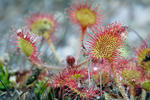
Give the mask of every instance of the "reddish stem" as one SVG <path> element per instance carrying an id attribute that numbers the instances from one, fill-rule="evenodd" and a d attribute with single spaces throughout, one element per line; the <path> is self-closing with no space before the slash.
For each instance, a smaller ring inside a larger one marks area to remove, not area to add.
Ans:
<path id="1" fill-rule="evenodd" d="M 79 55 L 80 57 L 80 52 L 84 38 L 87 27 L 82 27 L 81 30 L 80 40 L 76 54 L 76 60 L 78 63 Z"/>

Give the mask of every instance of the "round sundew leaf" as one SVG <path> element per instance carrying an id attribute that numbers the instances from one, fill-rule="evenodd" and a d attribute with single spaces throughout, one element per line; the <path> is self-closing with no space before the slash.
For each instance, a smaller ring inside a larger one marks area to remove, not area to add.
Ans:
<path id="1" fill-rule="evenodd" d="M 50 35 L 50 31 L 51 33 L 54 29 L 53 30 L 54 27 L 53 22 L 48 19 L 44 18 L 40 18 L 42 19 L 38 19 L 33 22 L 30 27 L 31 31 L 36 34 L 43 36 L 44 38 L 48 38 Z"/>
<path id="2" fill-rule="evenodd" d="M 103 17 L 102 18 L 101 10 L 99 8 L 100 4 L 98 2 L 95 6 L 95 4 L 91 2 L 90 4 L 87 4 L 87 1 L 82 0 L 82 2 L 79 1 L 81 0 L 77 1 L 79 0 L 73 0 L 75 1 L 70 4 L 70 8 L 67 9 L 68 15 L 69 19 L 70 17 L 71 22 L 72 22 L 79 25 L 81 27 L 82 31 L 84 31 L 88 28 L 86 27 L 91 28 L 100 24 L 101 24 L 101 21 Z"/>
<path id="3" fill-rule="evenodd" d="M 150 62 L 147 62 L 146 69 L 145 67 L 145 72 L 147 76 L 150 76 Z"/>
<path id="4" fill-rule="evenodd" d="M 133 79 L 138 79 L 140 77 L 140 73 L 138 71 L 134 70 L 124 70 L 121 72 L 121 77 L 122 75 L 123 79 L 128 79 L 126 80 L 131 81 Z"/>
<path id="5" fill-rule="evenodd" d="M 101 30 L 101 29 L 98 28 L 100 27 L 95 27 L 99 30 L 95 31 L 92 30 L 92 33 L 94 33 L 94 35 L 90 34 L 89 35 L 91 39 L 88 41 L 86 42 L 88 42 L 89 54 L 90 54 L 89 57 L 92 58 L 93 61 L 98 61 L 105 60 L 109 61 L 110 63 L 117 62 L 117 59 L 119 59 L 120 53 L 119 48 L 121 48 L 125 45 L 123 45 L 125 40 L 121 34 L 122 32 L 126 33 L 126 31 L 122 29 L 122 25 L 116 23 L 110 24 L 105 27 Z M 92 62 L 94 63 L 96 62 Z"/>
<path id="6" fill-rule="evenodd" d="M 85 27 L 96 23 L 96 16 L 94 12 L 87 8 L 82 8 L 80 9 L 75 12 L 75 16 L 76 18 L 83 27 Z"/>
<path id="7" fill-rule="evenodd" d="M 114 51 L 117 47 L 118 38 L 114 36 L 112 36 L 108 34 L 104 34 L 103 36 L 99 37 L 95 43 L 93 50 L 94 57 L 99 58 L 108 58 L 112 57 Z"/>
<path id="8" fill-rule="evenodd" d="M 33 44 L 28 41 L 22 38 L 19 38 L 18 41 L 18 45 L 19 47 L 22 51 L 27 57 L 31 56 L 34 51 L 34 47 L 31 45 Z"/>
<path id="9" fill-rule="evenodd" d="M 77 79 L 83 76 L 80 74 L 73 74 L 75 75 L 71 75 L 72 80 L 73 79 Z"/>
<path id="10" fill-rule="evenodd" d="M 144 61 L 145 62 L 145 63 L 150 62 L 150 61 L 145 61 L 143 60 L 146 58 L 147 54 L 149 54 L 150 50 L 150 48 L 143 48 L 145 49 L 140 49 L 142 50 L 138 53 L 137 58 L 137 60 L 140 65 L 142 64 L 143 66 L 142 62 Z"/>
<path id="11" fill-rule="evenodd" d="M 142 88 L 145 89 L 145 90 L 150 92 L 150 81 L 146 81 L 142 83 Z"/>

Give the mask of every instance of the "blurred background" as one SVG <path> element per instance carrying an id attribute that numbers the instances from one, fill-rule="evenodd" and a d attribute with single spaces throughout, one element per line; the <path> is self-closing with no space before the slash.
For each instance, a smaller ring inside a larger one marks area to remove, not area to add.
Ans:
<path id="1" fill-rule="evenodd" d="M 72 25 L 69 21 L 66 14 L 64 14 L 65 9 L 69 7 L 69 3 L 73 1 L 71 0 L 0 0 L 0 59 L 6 62 L 12 69 L 22 68 L 30 68 L 31 66 L 30 62 L 24 58 L 26 57 L 16 50 L 12 49 L 13 47 L 12 43 L 11 42 L 13 33 L 10 31 L 12 27 L 21 28 L 23 24 L 24 26 L 24 21 L 25 17 L 30 15 L 32 13 L 44 12 L 45 13 L 52 13 L 57 21 L 58 23 L 58 27 L 55 33 L 56 38 L 54 41 L 55 46 L 57 50 L 58 55 L 63 59 L 63 63 L 65 63 L 65 59 L 67 55 L 75 55 L 77 45 L 79 41 L 79 36 L 78 28 L 76 25 Z M 116 21 L 128 26 L 134 30 L 144 39 L 146 39 L 150 33 L 150 0 L 89 0 L 87 1 L 92 2 L 96 4 L 98 1 L 101 4 L 100 9 L 102 9 L 102 13 L 104 17 L 103 19 L 103 23 L 104 25 L 109 24 L 115 21 Z M 39 52 L 41 53 L 41 59 L 48 64 L 53 65 L 57 65 L 57 62 L 49 47 L 48 47 L 46 43 L 38 43 Z M 140 40 L 138 36 L 132 31 L 130 31 L 129 38 L 129 44 L 137 45 Z"/>

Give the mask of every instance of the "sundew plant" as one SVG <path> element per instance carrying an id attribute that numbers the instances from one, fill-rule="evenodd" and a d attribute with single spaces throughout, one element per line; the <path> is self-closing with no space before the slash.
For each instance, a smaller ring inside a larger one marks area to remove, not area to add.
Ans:
<path id="1" fill-rule="evenodd" d="M 0 27 L 7 27 L 7 31 L 2 34 L 8 34 L 6 38 L 2 35 L 1 39 L 5 41 L 8 45 L 5 49 L 5 54 L 0 59 L 0 100 L 150 100 L 150 40 L 149 35 L 141 34 L 133 27 L 137 25 L 130 20 L 126 21 L 120 19 L 125 17 L 127 11 L 129 15 L 135 13 L 133 9 L 129 9 L 137 2 L 125 0 L 123 1 L 115 0 L 117 1 L 105 0 L 63 0 L 45 0 L 37 2 L 28 0 L 18 2 L 14 0 L 13 5 L 17 5 L 20 3 L 19 7 L 27 10 L 17 9 L 19 10 L 9 8 L 13 13 L 9 12 L 10 16 L 3 19 L 2 23 L 4 24 L 5 20 L 16 14 L 20 15 L 12 18 L 11 24 L 9 28 L 5 25 Z M 147 17 L 142 18 L 137 16 L 144 16 L 144 15 L 136 14 L 136 16 L 130 19 L 134 20 L 134 18 L 141 21 L 142 26 L 143 25 L 141 19 L 148 21 Z M 115 11 L 116 10 L 120 13 L 114 19 Z M 149 12 L 150 7 L 148 10 L 141 10 L 144 14 Z M 6 0 L 9 6 L 10 1 Z M 8 14 L 8 8 L 5 10 Z M 137 9 L 145 9 L 140 7 Z M 147 0 L 147 5 L 150 4 Z M 121 7 L 116 9 L 116 6 Z M 5 5 L 1 0 L 0 2 Z M 128 11 L 124 10 L 128 9 Z"/>

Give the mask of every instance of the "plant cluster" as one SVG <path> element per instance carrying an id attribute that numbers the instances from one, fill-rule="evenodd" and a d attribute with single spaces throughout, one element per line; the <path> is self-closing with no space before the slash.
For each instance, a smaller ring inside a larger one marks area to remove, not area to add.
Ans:
<path id="1" fill-rule="evenodd" d="M 150 86 L 150 50 L 149 39 L 143 41 L 142 45 L 136 48 L 134 47 L 130 47 L 127 42 L 128 40 L 128 31 L 130 28 L 118 22 L 114 22 L 107 25 L 103 25 L 103 20 L 104 18 L 99 3 L 95 5 L 91 1 L 89 4 L 88 0 L 73 0 L 69 8 L 65 10 L 65 14 L 67 15 L 70 20 L 71 24 L 76 24 L 80 29 L 75 31 L 80 36 L 80 40 L 77 49 L 75 57 L 73 55 L 69 55 L 65 58 L 66 64 L 62 65 L 62 60 L 57 53 L 55 47 L 52 40 L 54 35 L 55 31 L 59 29 L 59 23 L 54 18 L 53 14 L 45 13 L 34 13 L 26 17 L 24 21 L 24 26 L 18 29 L 14 28 L 12 32 L 15 40 L 12 43 L 18 51 L 19 49 L 31 63 L 33 65 L 30 70 L 21 70 L 14 72 L 10 72 L 8 66 L 1 61 L 0 64 L 0 98 L 3 100 L 65 100 L 116 100 L 143 100 L 149 98 Z M 47 64 L 40 59 L 41 53 L 37 50 L 40 48 L 36 45 L 39 41 L 43 41 L 47 42 L 51 50 L 58 61 L 59 65 L 65 66 L 65 67 L 52 66 Z M 128 47 L 137 54 L 132 57 L 125 57 L 130 56 L 125 47 Z M 11 80 L 12 77 L 16 77 L 14 81 Z M 55 73 L 49 73 L 54 70 L 57 72 Z M 89 37 L 85 40 L 85 35 Z M 81 55 L 84 56 L 80 59 Z M 42 40 L 39 39 L 41 36 Z"/>

